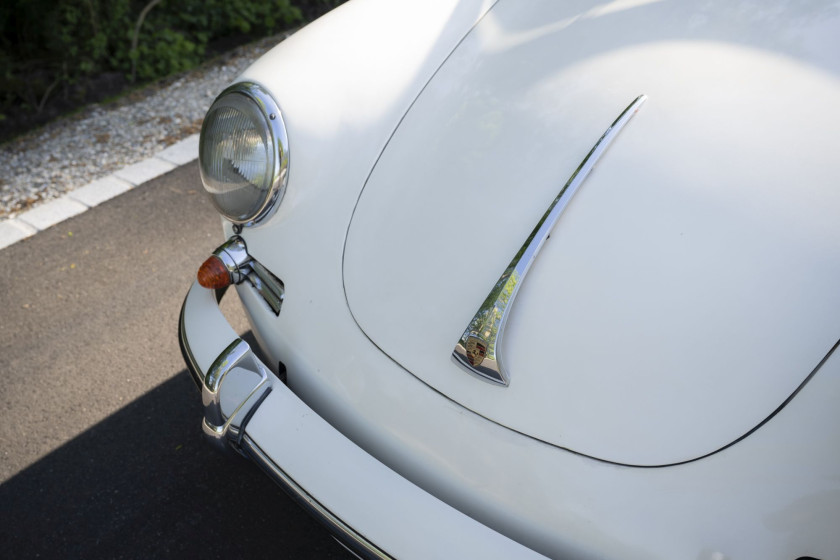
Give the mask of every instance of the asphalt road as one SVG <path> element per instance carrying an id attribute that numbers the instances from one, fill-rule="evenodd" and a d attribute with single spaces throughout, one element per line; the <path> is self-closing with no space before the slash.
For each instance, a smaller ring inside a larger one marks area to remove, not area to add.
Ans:
<path id="1" fill-rule="evenodd" d="M 219 218 L 201 191 L 195 162 L 0 252 L 0 388 L 2 461 L 0 465 L 0 549 L 5 558 L 349 558 L 348 554 L 258 469 L 240 457 L 221 455 L 200 438 L 201 399 L 182 362 L 176 336 L 180 306 L 199 264 L 222 241 Z M 233 296 L 227 296 L 224 306 L 241 334 L 248 328 Z"/>

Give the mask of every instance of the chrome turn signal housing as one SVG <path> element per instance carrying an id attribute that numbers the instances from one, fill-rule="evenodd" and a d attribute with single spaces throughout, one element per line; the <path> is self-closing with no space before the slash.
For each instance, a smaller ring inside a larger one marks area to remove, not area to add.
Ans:
<path id="1" fill-rule="evenodd" d="M 288 177 L 289 155 L 288 140 L 281 112 L 275 101 L 261 86 L 247 81 L 231 85 L 218 96 L 206 114 L 202 127 L 199 145 L 199 164 L 203 186 L 217 210 L 234 224 L 245 226 L 253 225 L 270 216 L 276 209 L 284 193 Z"/>
<path id="2" fill-rule="evenodd" d="M 285 296 L 285 288 L 283 282 L 268 270 L 249 254 L 244 239 L 238 236 L 233 236 L 215 250 L 211 256 L 203 262 L 197 273 L 197 282 L 204 288 L 215 290 L 222 290 L 231 285 L 237 285 L 247 281 L 262 298 L 273 313 L 279 315 Z"/>

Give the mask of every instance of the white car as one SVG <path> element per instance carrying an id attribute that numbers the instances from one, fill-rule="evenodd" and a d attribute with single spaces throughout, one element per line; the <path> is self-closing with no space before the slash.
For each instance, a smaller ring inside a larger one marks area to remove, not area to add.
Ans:
<path id="1" fill-rule="evenodd" d="M 361 558 L 535 558 L 835 560 L 840 558 L 840 213 L 840 6 L 835 2 L 602 0 L 352 0 L 288 39 L 251 66 L 213 103 L 203 125 L 200 149 L 201 180 L 221 215 L 226 242 L 202 265 L 182 309 L 180 342 L 205 404 L 204 433 L 255 460 Z M 264 357 L 261 361 L 221 316 L 216 297 L 235 284 Z"/>

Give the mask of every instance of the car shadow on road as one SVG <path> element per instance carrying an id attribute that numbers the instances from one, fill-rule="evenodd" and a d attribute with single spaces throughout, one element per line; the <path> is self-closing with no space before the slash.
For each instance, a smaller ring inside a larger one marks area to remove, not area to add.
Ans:
<path id="1" fill-rule="evenodd" d="M 235 455 L 225 455 L 211 448 L 200 436 L 201 405 L 198 392 L 186 370 L 181 372 L 0 485 L 0 509 L 3 513 L 0 545 L 7 558 L 257 558 L 269 556 L 280 558 L 349 558 L 348 554 L 253 464 Z"/>

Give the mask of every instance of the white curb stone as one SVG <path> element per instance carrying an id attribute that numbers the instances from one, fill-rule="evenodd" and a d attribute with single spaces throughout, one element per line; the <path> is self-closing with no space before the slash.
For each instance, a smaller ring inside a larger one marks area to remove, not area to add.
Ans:
<path id="1" fill-rule="evenodd" d="M 115 197 L 133 188 L 198 158 L 198 145 L 199 135 L 196 134 L 174 144 L 153 157 L 127 167 L 108 176 L 71 191 L 59 198 L 43 204 L 25 212 L 12 219 L 0 221 L 0 250 L 11 245 Z"/>
<path id="2" fill-rule="evenodd" d="M 81 213 L 87 210 L 87 206 L 71 199 L 66 195 L 18 215 L 17 219 L 39 230 L 44 230 L 71 217 Z"/>
<path id="3" fill-rule="evenodd" d="M 135 186 L 142 184 L 176 168 L 175 164 L 153 157 L 127 167 L 114 173 L 114 176 L 130 183 Z"/>
<path id="4" fill-rule="evenodd" d="M 67 194 L 68 197 L 89 207 L 94 207 L 112 198 L 129 190 L 134 186 L 130 183 L 111 175 L 104 178 L 94 181 L 83 187 L 72 191 Z"/>
<path id="5" fill-rule="evenodd" d="M 30 236 L 36 233 L 36 229 L 16 219 L 12 219 L 0 223 L 0 249 L 4 248 Z"/>
<path id="6" fill-rule="evenodd" d="M 195 134 L 170 146 L 159 153 L 155 157 L 159 158 L 179 166 L 190 162 L 198 158 L 199 135 Z"/>

